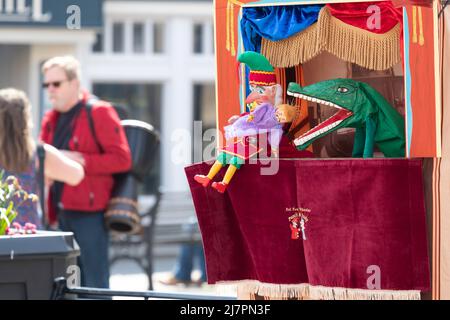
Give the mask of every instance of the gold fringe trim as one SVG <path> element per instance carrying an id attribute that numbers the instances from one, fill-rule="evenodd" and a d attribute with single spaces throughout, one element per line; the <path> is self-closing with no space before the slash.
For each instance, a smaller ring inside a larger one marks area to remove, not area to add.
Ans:
<path id="1" fill-rule="evenodd" d="M 230 12 L 231 4 L 228 0 L 227 2 L 226 15 L 226 50 L 229 51 L 231 50 L 230 39 Z"/>
<path id="2" fill-rule="evenodd" d="M 255 280 L 246 280 L 237 282 L 221 282 L 218 284 L 237 284 L 239 290 L 243 292 L 248 292 L 250 296 L 257 294 L 258 296 L 268 297 L 273 300 L 285 300 L 289 299 L 312 300 L 421 300 L 420 290 L 379 290 L 357 289 L 334 287 L 315 286 L 307 284 L 286 284 L 282 285 L 278 284 L 263 283 Z"/>
<path id="3" fill-rule="evenodd" d="M 231 3 L 230 18 L 230 22 L 231 40 L 230 38 L 231 46 L 231 54 L 232 56 L 236 56 L 235 41 L 235 37 L 234 30 L 235 32 L 234 13 L 234 5 L 235 4 Z"/>
<path id="4" fill-rule="evenodd" d="M 329 19 L 328 23 L 325 18 L 321 20 L 321 28 L 329 28 L 327 44 L 327 51 L 342 59 L 372 70 L 385 70 L 390 68 L 400 61 L 401 57 L 400 47 L 401 27 L 400 22 L 389 31 L 383 34 L 376 34 L 347 24 L 329 14 L 327 9 L 328 15 L 322 16 Z"/>
<path id="5" fill-rule="evenodd" d="M 401 24 L 399 23 L 389 31 L 383 34 L 377 34 L 349 25 L 334 17 L 330 13 L 326 5 L 320 11 L 317 23 L 312 25 L 303 31 L 289 38 L 279 41 L 273 41 L 263 38 L 262 41 L 261 53 L 276 67 L 291 67 L 296 65 L 305 63 L 323 51 L 328 51 L 343 60 L 351 62 L 371 70 L 385 70 L 390 68 L 400 61 L 401 57 L 400 43 L 401 31 Z"/>
<path id="6" fill-rule="evenodd" d="M 232 56 L 236 55 L 235 41 L 234 26 L 234 9 L 235 1 L 229 0 L 227 1 L 226 18 L 226 50 L 229 51 Z"/>
<path id="7" fill-rule="evenodd" d="M 412 6 L 413 15 L 413 19 L 412 23 L 413 27 L 412 26 L 413 32 L 412 41 L 413 43 L 417 43 L 417 29 L 416 25 L 417 17 L 417 6 Z"/>
<path id="8" fill-rule="evenodd" d="M 319 32 L 318 23 L 315 23 L 303 31 L 296 34 L 286 39 L 278 41 L 272 41 L 262 37 L 261 50 L 261 54 L 267 58 L 274 67 L 283 68 L 287 68 L 302 64 L 314 57 L 324 50 L 324 45 L 319 36 Z"/>
<path id="9" fill-rule="evenodd" d="M 422 9 L 419 5 L 418 9 L 419 25 L 419 45 L 422 46 L 424 45 L 424 40 L 423 27 L 422 10 Z"/>

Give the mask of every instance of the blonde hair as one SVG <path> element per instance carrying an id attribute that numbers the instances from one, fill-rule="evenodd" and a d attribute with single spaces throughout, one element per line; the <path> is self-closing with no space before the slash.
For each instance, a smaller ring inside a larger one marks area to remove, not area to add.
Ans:
<path id="1" fill-rule="evenodd" d="M 79 80 L 81 76 L 80 64 L 78 60 L 72 56 L 57 56 L 50 59 L 46 61 L 42 67 L 42 73 L 44 73 L 48 70 L 54 67 L 59 67 L 63 69 L 69 81 L 70 80 L 77 79 Z"/>
<path id="2" fill-rule="evenodd" d="M 28 167 L 32 158 L 35 146 L 31 133 L 31 127 L 30 104 L 25 92 L 12 88 L 0 89 L 0 166 L 9 171 L 17 173 L 25 171 Z"/>

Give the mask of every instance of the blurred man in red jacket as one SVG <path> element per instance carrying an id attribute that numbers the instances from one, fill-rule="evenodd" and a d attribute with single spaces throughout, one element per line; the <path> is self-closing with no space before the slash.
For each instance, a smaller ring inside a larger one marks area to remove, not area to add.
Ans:
<path id="1" fill-rule="evenodd" d="M 131 156 L 127 140 L 116 111 L 109 103 L 94 99 L 88 92 L 81 90 L 80 81 L 80 64 L 75 58 L 68 56 L 51 58 L 43 66 L 42 70 L 44 78 L 43 86 L 47 89 L 48 97 L 53 108 L 44 116 L 41 127 L 40 140 L 52 145 L 61 150 L 68 156 L 82 165 L 85 171 L 85 178 L 78 186 L 71 186 L 57 182 L 51 183 L 49 195 L 48 208 L 50 223 L 58 222 L 60 230 L 73 232 L 80 247 L 81 254 L 79 260 L 81 271 L 81 286 L 109 288 L 108 235 L 104 222 L 104 214 L 113 186 L 113 174 L 130 170 L 131 164 Z M 93 128 L 90 127 L 89 117 L 91 117 Z"/>

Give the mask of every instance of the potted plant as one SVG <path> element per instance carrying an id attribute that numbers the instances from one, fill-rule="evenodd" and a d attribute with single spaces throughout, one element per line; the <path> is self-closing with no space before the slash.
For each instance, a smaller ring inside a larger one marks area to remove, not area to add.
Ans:
<path id="1" fill-rule="evenodd" d="M 27 193 L 20 185 L 16 177 L 12 176 L 8 176 L 5 180 L 4 177 L 5 175 L 3 169 L 0 173 L 0 236 L 4 235 L 25 234 L 32 234 L 36 233 L 36 226 L 32 224 L 28 223 L 23 227 L 17 223 L 12 223 L 17 216 L 17 210 L 24 202 L 29 201 L 38 202 L 38 197 L 34 194 Z M 16 204 L 14 200 L 21 201 Z"/>
<path id="2" fill-rule="evenodd" d="M 13 176 L 5 177 L 4 172 L 0 172 L 0 300 L 9 299 L 50 299 L 54 279 L 60 277 L 70 277 L 73 273 L 74 268 L 69 268 L 76 265 L 76 259 L 79 254 L 79 248 L 71 232 L 64 232 L 37 230 L 35 225 L 28 223 L 23 226 L 13 220 L 19 215 L 17 209 L 27 201 L 38 201 L 38 196 L 28 193 L 21 187 L 17 178 Z"/>

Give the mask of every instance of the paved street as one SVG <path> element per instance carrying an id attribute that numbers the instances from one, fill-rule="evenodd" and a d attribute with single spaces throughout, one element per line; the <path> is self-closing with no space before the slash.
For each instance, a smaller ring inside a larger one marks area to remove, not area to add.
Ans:
<path id="1" fill-rule="evenodd" d="M 209 285 L 205 284 L 201 286 L 191 285 L 187 286 L 183 285 L 167 286 L 162 284 L 157 281 L 169 276 L 176 257 L 155 257 L 155 271 L 153 275 L 154 291 L 175 292 L 181 292 L 197 294 L 232 296 L 236 296 L 236 290 L 234 286 L 214 285 Z M 137 264 L 131 261 L 119 261 L 111 268 L 110 288 L 116 290 L 139 291 L 145 291 L 148 287 L 148 282 L 147 277 Z M 199 271 L 195 270 L 193 273 L 193 279 L 197 278 Z"/>
<path id="2" fill-rule="evenodd" d="M 208 294 L 227 296 L 236 296 L 236 291 L 235 286 L 215 285 L 210 285 L 204 284 L 201 286 L 192 285 L 186 286 L 181 284 L 177 285 L 169 286 L 161 284 L 159 280 L 167 278 L 170 274 L 180 250 L 180 244 L 163 243 L 155 241 L 153 252 L 154 269 L 153 278 L 154 291 L 175 292 L 183 292 L 197 294 Z M 195 222 L 195 212 L 190 193 L 178 193 L 164 194 L 159 206 L 155 229 L 156 236 L 161 236 L 165 231 L 164 227 L 180 225 Z M 130 260 L 120 260 L 112 266 L 111 271 L 110 285 L 111 289 L 133 291 L 144 291 L 148 289 L 148 280 L 146 275 L 139 265 Z M 148 212 L 156 200 L 153 196 L 141 196 L 139 199 L 140 211 L 144 212 Z M 194 269 L 192 278 L 195 279 L 199 278 L 199 271 Z M 175 237 L 174 233 L 165 235 Z"/>

